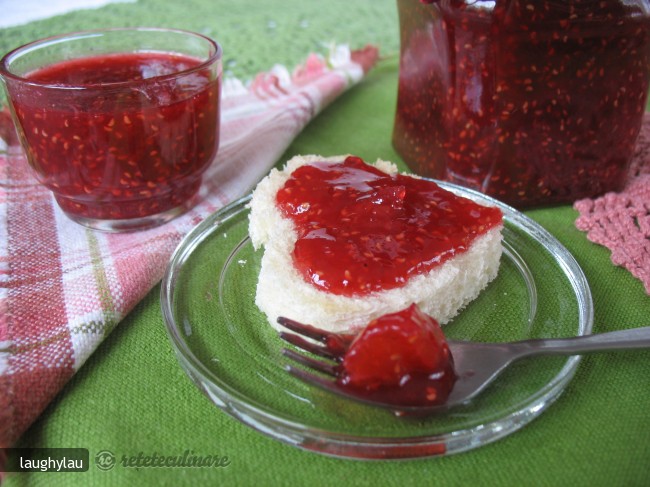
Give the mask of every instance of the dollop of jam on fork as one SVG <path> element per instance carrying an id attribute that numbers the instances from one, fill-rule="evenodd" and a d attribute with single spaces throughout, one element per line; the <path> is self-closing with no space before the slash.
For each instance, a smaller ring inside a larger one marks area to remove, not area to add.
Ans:
<path id="1" fill-rule="evenodd" d="M 444 405 L 456 381 L 452 356 L 442 330 L 436 320 L 422 312 L 414 303 L 407 308 L 397 312 L 384 315 L 372 321 L 356 336 L 333 334 L 281 317 L 277 319 L 279 323 L 293 333 L 281 332 L 280 337 L 302 350 L 329 359 L 325 361 L 285 348 L 285 356 L 302 365 L 322 373 L 315 374 L 290 365 L 288 371 L 300 379 L 344 396 L 397 411 L 401 408 L 415 408 Z"/>

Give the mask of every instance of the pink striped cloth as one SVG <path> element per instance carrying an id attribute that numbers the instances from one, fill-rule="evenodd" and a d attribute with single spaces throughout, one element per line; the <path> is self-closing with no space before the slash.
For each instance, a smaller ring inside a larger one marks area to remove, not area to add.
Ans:
<path id="1" fill-rule="evenodd" d="M 190 229 L 215 210 L 248 192 L 278 160 L 293 139 L 318 112 L 350 86 L 360 81 L 377 60 L 378 50 L 372 46 L 353 52 L 340 46 L 333 49 L 328 59 L 313 54 L 292 73 L 279 66 L 257 76 L 249 87 L 232 80 L 223 85 L 221 143 L 217 159 L 205 176 L 202 201 L 190 212 L 161 227 L 136 233 L 110 234 L 89 230 L 68 220 L 55 203 L 50 193 L 35 181 L 17 144 L 6 113 L 0 112 L 0 273 L 0 447 L 11 446 L 30 425 L 115 326 L 160 280 L 170 256 L 179 241 Z"/>
<path id="2" fill-rule="evenodd" d="M 643 283 L 646 293 L 650 296 L 650 115 L 646 114 L 640 133 L 631 165 L 627 184 L 620 193 L 608 193 L 598 198 L 578 200 L 573 206 L 579 213 L 576 223 L 577 228 L 586 232 L 588 239 L 606 247 L 611 251 L 611 260 L 614 264 L 625 268 Z"/>

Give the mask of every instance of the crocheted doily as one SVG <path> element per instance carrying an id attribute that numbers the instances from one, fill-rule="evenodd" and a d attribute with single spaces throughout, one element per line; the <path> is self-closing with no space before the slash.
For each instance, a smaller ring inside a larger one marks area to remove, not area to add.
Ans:
<path id="1" fill-rule="evenodd" d="M 629 178 L 623 190 L 618 193 L 609 193 L 594 199 L 585 199 L 575 202 L 574 207 L 580 214 L 575 223 L 577 228 L 587 232 L 588 239 L 610 249 L 612 262 L 627 269 L 644 284 L 646 292 L 650 295 L 650 115 L 646 115 L 637 144 L 630 170 Z"/>

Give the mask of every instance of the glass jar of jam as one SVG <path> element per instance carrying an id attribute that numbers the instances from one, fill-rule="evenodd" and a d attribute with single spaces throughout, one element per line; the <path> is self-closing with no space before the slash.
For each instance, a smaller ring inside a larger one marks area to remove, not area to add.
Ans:
<path id="1" fill-rule="evenodd" d="M 650 70 L 650 1 L 640 0 L 445 0 L 439 1 L 397 0 L 400 21 L 401 45 L 399 86 L 393 143 L 408 165 L 417 173 L 477 189 L 519 208 L 566 202 L 622 189 L 645 110 Z"/>
<path id="2" fill-rule="evenodd" d="M 0 60 L 0 78 L 7 92 L 9 105 L 24 152 L 36 178 L 51 191 L 63 212 L 74 221 L 94 229 L 109 231 L 141 230 L 165 223 L 192 207 L 197 201 L 203 173 L 215 158 L 219 144 L 220 98 L 222 73 L 222 49 L 214 40 L 196 33 L 164 28 L 117 28 L 72 33 L 35 41 L 10 52 Z"/>

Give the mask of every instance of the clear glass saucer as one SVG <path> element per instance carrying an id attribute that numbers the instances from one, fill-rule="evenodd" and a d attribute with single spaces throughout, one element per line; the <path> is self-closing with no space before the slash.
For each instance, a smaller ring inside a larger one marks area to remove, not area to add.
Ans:
<path id="1" fill-rule="evenodd" d="M 558 398 L 575 373 L 580 357 L 539 357 L 514 363 L 481 395 L 469 403 L 427 418 L 405 418 L 322 391 L 291 377 L 284 368 L 288 360 L 280 353 L 284 345 L 253 302 L 262 251 L 254 251 L 248 237 L 248 196 L 229 205 L 202 222 L 185 237 L 173 255 L 162 282 L 161 305 L 168 333 L 180 364 L 191 379 L 220 409 L 260 432 L 287 443 L 326 455 L 360 459 L 395 459 L 445 455 L 470 450 L 509 435 L 540 415 Z M 451 184 L 438 182 L 442 187 L 483 204 L 499 206 L 504 214 L 504 253 L 497 278 L 443 330 L 449 338 L 491 342 L 576 336 L 591 333 L 593 314 L 591 294 L 583 272 L 568 251 L 544 229 L 523 214 L 487 196 Z"/>

